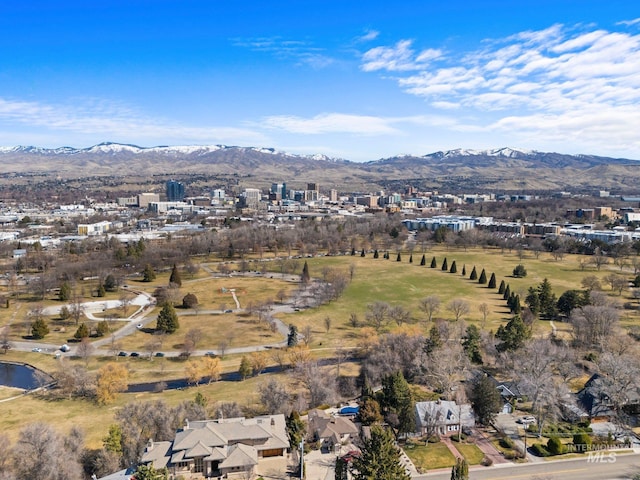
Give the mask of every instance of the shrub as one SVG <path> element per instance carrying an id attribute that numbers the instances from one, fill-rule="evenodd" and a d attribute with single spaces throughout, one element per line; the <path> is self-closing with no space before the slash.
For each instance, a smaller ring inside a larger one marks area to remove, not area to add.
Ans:
<path id="1" fill-rule="evenodd" d="M 549 438 L 546 449 L 552 455 L 559 455 L 565 453 L 566 448 L 561 442 L 559 438 L 555 436 Z"/>
<path id="2" fill-rule="evenodd" d="M 531 450 L 533 454 L 540 457 L 544 457 L 549 456 L 549 453 L 546 448 L 542 444 L 536 443 L 531 446 Z"/>
<path id="3" fill-rule="evenodd" d="M 591 436 L 587 433 L 582 432 L 584 433 L 577 433 L 573 435 L 573 444 L 576 445 L 590 445 L 592 444 L 592 440 Z"/>
<path id="4" fill-rule="evenodd" d="M 499 445 L 507 449 L 511 449 L 514 447 L 514 443 L 512 439 L 508 437 L 501 437 L 499 441 Z"/>
<path id="5" fill-rule="evenodd" d="M 487 467 L 492 466 L 493 462 L 493 461 L 491 458 L 484 456 L 481 463 L 482 465 Z"/>
<path id="6" fill-rule="evenodd" d="M 504 458 L 508 460 L 512 460 L 518 458 L 518 454 L 516 451 L 512 450 L 508 450 L 504 452 Z"/>
<path id="7" fill-rule="evenodd" d="M 195 294 L 191 293 L 189 293 L 183 297 L 182 304 L 183 308 L 195 308 L 198 304 L 199 303 L 197 298 Z"/>
<path id="8" fill-rule="evenodd" d="M 513 272 L 513 276 L 517 278 L 521 278 L 526 277 L 527 273 L 526 268 L 521 263 L 514 268 Z"/>

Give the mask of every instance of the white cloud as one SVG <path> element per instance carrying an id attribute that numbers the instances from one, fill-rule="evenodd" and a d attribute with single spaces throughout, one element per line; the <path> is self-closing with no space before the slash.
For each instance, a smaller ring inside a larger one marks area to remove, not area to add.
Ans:
<path id="1" fill-rule="evenodd" d="M 635 25 L 640 23 L 640 18 L 635 18 L 637 19 L 621 21 L 616 24 L 617 25 L 621 25 L 630 26 Z"/>
<path id="2" fill-rule="evenodd" d="M 434 109 L 450 110 L 457 109 L 473 114 L 473 121 L 467 121 L 463 128 L 510 133 L 514 136 L 547 138 L 555 141 L 563 138 L 586 143 L 607 142 L 622 142 L 621 148 L 640 147 L 637 131 L 640 117 L 640 63 L 640 35 L 617 29 L 607 30 L 593 26 L 575 26 L 553 25 L 543 30 L 522 32 L 503 39 L 485 41 L 476 49 L 466 52 L 448 52 L 446 58 L 438 48 L 428 50 L 436 53 L 422 57 L 413 51 L 413 40 L 401 40 L 390 46 L 380 46 L 366 52 L 361 60 L 361 69 L 368 72 L 385 70 L 395 72 L 394 80 L 404 92 L 424 99 Z M 623 23 L 629 25 L 640 24 L 640 19 Z"/>
<path id="3" fill-rule="evenodd" d="M 364 136 L 381 135 L 403 135 L 402 131 L 397 127 L 403 125 L 436 126 L 448 125 L 452 126 L 456 124 L 456 119 L 442 115 L 424 115 L 401 117 L 383 117 L 337 113 L 326 113 L 309 118 L 289 115 L 266 117 L 261 124 L 269 128 L 281 130 L 296 134 L 316 135 L 332 133 L 352 134 Z"/>
<path id="4" fill-rule="evenodd" d="M 123 105 L 96 99 L 75 100 L 72 105 L 52 105 L 33 102 L 15 101 L 0 98 L 0 126 L 8 128 L 17 123 L 31 127 L 37 127 L 41 130 L 36 135 L 44 136 L 64 133 L 67 138 L 69 132 L 81 136 L 105 139 L 130 139 L 134 141 L 151 141 L 163 143 L 168 137 L 174 141 L 207 142 L 217 141 L 222 142 L 251 142 L 264 141 L 264 136 L 253 130 L 229 127 L 194 127 L 146 117 Z"/>
<path id="5" fill-rule="evenodd" d="M 336 113 L 329 113 L 315 116 L 311 118 L 304 118 L 296 116 L 275 116 L 267 117 L 264 121 L 264 125 L 270 128 L 285 130 L 290 133 L 307 134 L 346 133 L 365 135 L 391 134 L 398 133 L 394 128 L 390 126 L 390 122 L 378 117 L 370 116 L 353 115 Z"/>
<path id="6" fill-rule="evenodd" d="M 371 49 L 364 53 L 362 57 L 363 63 L 361 67 L 363 71 L 375 71 L 379 70 L 396 71 L 401 71 L 418 70 L 425 67 L 431 61 L 442 57 L 442 51 L 438 49 L 430 49 L 424 50 L 417 54 L 411 47 L 413 42 L 410 40 L 403 40 L 398 42 L 393 47 L 376 47 Z"/>
<path id="7" fill-rule="evenodd" d="M 272 37 L 244 38 L 238 38 L 232 39 L 232 44 L 235 46 L 249 49 L 254 51 L 267 53 L 281 60 L 292 60 L 296 61 L 298 65 L 304 64 L 310 66 L 315 69 L 322 69 L 336 62 L 335 60 L 326 53 L 325 49 L 318 47 L 309 41 L 303 40 L 298 40 L 284 39 L 278 36 Z"/>
<path id="8" fill-rule="evenodd" d="M 380 32 L 375 30 L 367 30 L 365 34 L 362 35 L 355 40 L 358 42 L 366 42 L 374 40 L 379 36 Z"/>

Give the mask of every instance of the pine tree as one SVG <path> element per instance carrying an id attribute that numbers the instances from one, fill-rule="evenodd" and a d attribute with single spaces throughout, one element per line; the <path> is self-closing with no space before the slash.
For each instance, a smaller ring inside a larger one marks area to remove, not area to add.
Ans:
<path id="1" fill-rule="evenodd" d="M 379 254 L 377 248 L 374 252 L 373 258 L 376 259 L 380 258 L 379 257 Z"/>
<path id="2" fill-rule="evenodd" d="M 449 271 L 451 273 L 457 273 L 457 267 L 455 259 L 452 263 L 451 267 Z"/>
<path id="3" fill-rule="evenodd" d="M 303 266 L 301 277 L 301 283 L 307 285 L 310 281 L 310 276 L 309 269 L 307 261 L 306 260 Z"/>
<path id="4" fill-rule="evenodd" d="M 413 255 L 411 254 L 409 258 L 409 263 L 413 263 Z"/>
<path id="5" fill-rule="evenodd" d="M 505 326 L 500 326 L 494 336 L 502 342 L 496 345 L 498 352 L 513 351 L 522 347 L 525 341 L 530 338 L 531 334 L 530 328 L 526 326 L 519 315 L 515 315 Z"/>
<path id="6" fill-rule="evenodd" d="M 356 252 L 355 247 L 352 247 L 351 254 L 351 256 L 355 256 Z"/>
<path id="7" fill-rule="evenodd" d="M 466 266 L 464 263 L 463 266 L 461 274 L 464 278 L 466 275 Z"/>
<path id="8" fill-rule="evenodd" d="M 297 328 L 295 325 L 291 324 L 289 327 L 289 331 L 287 335 L 287 346 L 290 347 L 296 346 L 298 343 L 298 333 Z"/>
<path id="9" fill-rule="evenodd" d="M 470 275 L 470 280 L 477 280 L 478 276 L 477 274 L 476 267 L 474 266 Z"/>
<path id="10" fill-rule="evenodd" d="M 67 301 L 70 299 L 71 295 L 71 288 L 68 282 L 63 282 L 60 288 L 59 292 L 58 297 L 60 301 Z"/>
<path id="11" fill-rule="evenodd" d="M 505 281 L 503 280 L 501 280 L 501 283 L 498 290 L 498 294 L 504 294 L 504 293 L 506 286 Z"/>
<path id="12" fill-rule="evenodd" d="M 426 264 L 426 257 L 424 253 L 421 259 L 420 265 L 423 266 L 427 265 Z"/>
<path id="13" fill-rule="evenodd" d="M 451 480 L 469 480 L 468 463 L 462 458 L 458 457 L 456 461 L 456 465 L 452 466 Z"/>
<path id="14" fill-rule="evenodd" d="M 174 284 L 180 286 L 182 285 L 181 277 L 176 265 L 177 264 L 174 264 L 172 270 L 169 281 L 169 284 Z"/>
<path id="15" fill-rule="evenodd" d="M 394 414 L 394 418 L 397 418 L 397 424 L 391 425 L 397 433 L 397 435 L 413 431 L 415 427 L 415 421 L 413 409 L 413 401 L 411 391 L 408 384 L 401 371 L 398 371 L 382 378 L 382 388 L 381 406 L 387 419 L 390 414 Z"/>
<path id="16" fill-rule="evenodd" d="M 540 304 L 540 313 L 547 318 L 554 318 L 557 314 L 557 300 L 556 295 L 552 292 L 552 288 L 550 283 L 547 278 L 544 278 L 542 282 L 538 287 L 538 293 Z"/>
<path id="17" fill-rule="evenodd" d="M 150 264 L 146 264 L 143 273 L 143 282 L 151 282 L 155 280 L 156 276 L 155 272 L 153 268 Z"/>
<path id="18" fill-rule="evenodd" d="M 104 287 L 106 291 L 111 292 L 116 291 L 118 286 L 118 283 L 113 274 L 108 274 L 104 282 Z"/>
<path id="19" fill-rule="evenodd" d="M 448 265 L 447 258 L 445 257 L 442 265 L 441 268 L 442 271 L 448 271 Z"/>
<path id="20" fill-rule="evenodd" d="M 37 340 L 42 339 L 49 333 L 49 329 L 44 319 L 38 318 L 32 323 L 31 328 L 32 338 Z"/>
<path id="21" fill-rule="evenodd" d="M 466 333 L 463 339 L 462 345 L 465 352 L 472 363 L 479 365 L 483 363 L 482 356 L 480 350 L 480 340 L 481 342 L 480 332 L 477 326 L 471 323 L 466 329 Z"/>
<path id="22" fill-rule="evenodd" d="M 499 411 L 501 406 L 500 394 L 493 381 L 485 375 L 481 375 L 474 383 L 471 391 L 470 400 L 478 422 L 484 425 L 490 425 Z"/>
<path id="23" fill-rule="evenodd" d="M 173 306 L 169 302 L 165 302 L 158 316 L 157 321 L 156 330 L 166 333 L 170 334 L 175 332 L 179 328 L 179 324 L 178 317 Z"/>
<path id="24" fill-rule="evenodd" d="M 395 445 L 395 441 L 391 433 L 378 425 L 371 426 L 370 438 L 365 439 L 360 455 L 354 458 L 352 464 L 352 480 L 411 480 L 400 460 L 400 452 Z"/>
<path id="25" fill-rule="evenodd" d="M 401 254 L 399 253 L 398 252 L 397 257 L 396 261 L 398 262 L 401 262 Z"/>
<path id="26" fill-rule="evenodd" d="M 483 268 L 480 275 L 478 282 L 480 284 L 485 284 L 487 283 L 487 279 L 485 269 Z"/>
<path id="27" fill-rule="evenodd" d="M 495 273 L 492 273 L 488 284 L 488 288 L 493 289 L 497 288 L 496 287 L 496 278 Z"/>
<path id="28" fill-rule="evenodd" d="M 437 268 L 437 264 L 435 256 L 432 259 L 430 266 L 430 268 Z"/>
<path id="29" fill-rule="evenodd" d="M 504 301 L 509 299 L 511 295 L 510 286 L 507 284 L 504 291 L 503 296 Z"/>
<path id="30" fill-rule="evenodd" d="M 79 326 L 74 335 L 74 338 L 79 340 L 85 338 L 89 337 L 89 330 L 85 323 L 84 322 L 79 325 Z"/>
<path id="31" fill-rule="evenodd" d="M 359 256 L 364 257 L 366 256 L 364 248 L 363 250 L 362 248 L 361 255 Z"/>

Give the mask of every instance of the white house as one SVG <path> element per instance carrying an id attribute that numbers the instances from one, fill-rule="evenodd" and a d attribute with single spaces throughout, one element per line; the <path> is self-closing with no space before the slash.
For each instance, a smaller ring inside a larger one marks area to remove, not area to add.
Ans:
<path id="1" fill-rule="evenodd" d="M 471 406 L 468 404 L 457 405 L 455 401 L 449 401 L 437 400 L 439 401 L 417 402 L 415 406 L 416 423 L 417 431 L 420 435 L 431 434 L 435 434 L 445 436 L 456 434 L 461 429 L 470 428 L 475 425 L 475 418 Z"/>

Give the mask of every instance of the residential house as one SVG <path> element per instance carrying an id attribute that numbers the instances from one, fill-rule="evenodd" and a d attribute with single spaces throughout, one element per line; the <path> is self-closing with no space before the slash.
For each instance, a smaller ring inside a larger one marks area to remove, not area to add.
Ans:
<path id="1" fill-rule="evenodd" d="M 256 417 L 251 419 L 237 418 L 188 422 L 183 429 L 179 430 L 172 441 L 157 442 L 149 441 L 141 460 L 142 464 L 151 464 L 156 468 L 167 467 L 172 475 L 188 478 L 254 478 L 259 475 L 261 467 L 267 459 L 280 459 L 285 468 L 289 446 L 284 414 Z"/>
<path id="2" fill-rule="evenodd" d="M 436 400 L 438 401 L 417 402 L 415 406 L 416 423 L 417 431 L 420 435 L 434 435 L 449 436 L 463 430 L 472 428 L 475 424 L 475 420 L 471 405 L 467 404 L 458 405 L 455 401 L 450 401 Z"/>
<path id="3" fill-rule="evenodd" d="M 315 409 L 310 411 L 308 415 L 309 431 L 313 436 L 314 441 L 320 441 L 322 449 L 332 450 L 337 445 L 341 445 L 357 437 L 359 431 L 357 427 L 349 418 L 338 416 L 329 415 L 323 410 Z"/>
<path id="4" fill-rule="evenodd" d="M 578 403 L 590 418 L 591 422 L 608 421 L 615 417 L 614 403 L 607 392 L 607 388 L 606 383 L 600 374 L 596 373 L 586 382 L 584 388 L 577 393 L 577 397 Z M 626 391 L 626 399 L 625 403 L 622 407 L 622 411 L 628 415 L 637 417 L 640 412 L 640 388 L 634 386 Z"/>
<path id="5" fill-rule="evenodd" d="M 489 375 L 489 377 L 496 386 L 496 387 L 500 393 L 502 405 L 501 413 L 511 414 L 513 411 L 513 405 L 518 401 L 523 399 L 517 384 L 511 381 L 506 381 L 502 382 Z"/>

